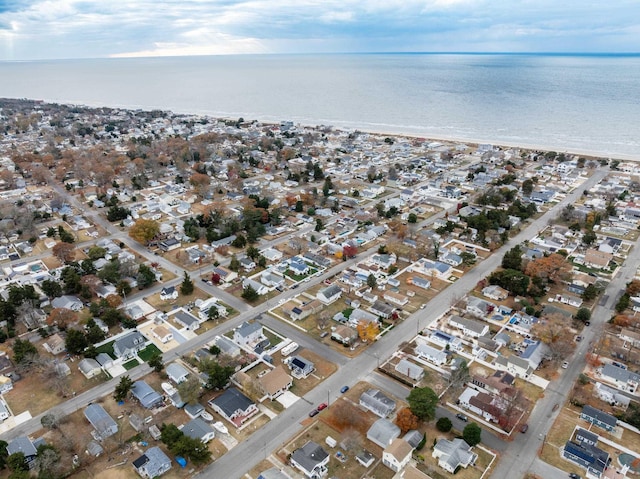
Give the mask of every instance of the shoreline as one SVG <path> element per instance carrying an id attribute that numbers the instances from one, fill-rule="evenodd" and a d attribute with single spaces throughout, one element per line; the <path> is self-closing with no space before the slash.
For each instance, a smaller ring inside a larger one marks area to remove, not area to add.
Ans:
<path id="1" fill-rule="evenodd" d="M 330 127 L 336 130 L 347 131 L 358 131 L 374 135 L 403 137 L 474 145 L 487 144 L 500 147 L 524 149 L 534 151 L 551 151 L 588 157 L 596 159 L 603 158 L 614 160 L 640 162 L 640 148 L 637 154 L 609 153 L 601 151 L 568 147 L 557 145 L 548 145 L 523 142 L 505 141 L 497 139 L 491 140 L 465 137 L 464 135 L 456 136 L 411 132 L 399 129 L 394 131 L 393 127 L 378 129 L 372 126 L 361 126 L 338 122 L 334 123 L 328 122 L 310 122 L 306 119 L 299 121 L 292 120 L 294 124 L 300 125 L 306 128 L 317 129 L 322 126 Z M 185 111 L 168 107 L 135 105 L 107 105 L 90 102 L 80 102 L 23 98 L 10 98 L 14 100 L 22 100 L 81 107 L 82 108 L 112 108 L 132 111 L 139 110 L 147 111 L 160 110 L 177 115 L 195 116 L 218 120 L 236 120 L 240 117 L 244 117 L 246 121 L 255 121 L 264 125 L 280 125 L 280 120 L 262 120 L 258 118 L 252 118 L 247 114 L 236 114 L 208 112 L 203 110 L 197 111 Z"/>

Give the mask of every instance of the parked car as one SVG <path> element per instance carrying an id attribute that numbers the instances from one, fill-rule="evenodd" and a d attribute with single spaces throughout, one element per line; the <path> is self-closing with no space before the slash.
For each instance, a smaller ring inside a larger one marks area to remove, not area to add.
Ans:
<path id="1" fill-rule="evenodd" d="M 317 409 L 313 409 L 313 410 L 309 412 L 309 417 L 313 417 L 318 414 L 319 414 L 319 411 Z"/>
<path id="2" fill-rule="evenodd" d="M 320 334 L 320 338 L 324 338 L 329 334 L 327 333 L 329 332 L 325 331 Z"/>
<path id="3" fill-rule="evenodd" d="M 347 385 L 343 386 L 340 390 L 341 393 L 345 393 L 349 390 L 349 386 L 345 386 Z"/>
<path id="4" fill-rule="evenodd" d="M 574 473 L 570 473 L 569 476 L 572 479 L 581 479 L 581 476 L 577 475 L 579 474 Z"/>
<path id="5" fill-rule="evenodd" d="M 317 408 L 318 412 L 323 410 L 328 407 L 327 403 L 321 403 Z"/>
<path id="6" fill-rule="evenodd" d="M 569 365 L 568 361 L 563 361 L 561 366 L 563 369 L 567 369 Z"/>
<path id="7" fill-rule="evenodd" d="M 591 322 L 590 324 L 590 321 L 585 321 L 585 326 L 590 326 Z"/>
<path id="8" fill-rule="evenodd" d="M 523 424 L 520 428 L 520 432 L 522 433 L 526 433 L 528 429 L 528 424 Z"/>
<path id="9" fill-rule="evenodd" d="M 462 421 L 467 422 L 468 420 L 467 416 L 463 414 L 457 412 L 456 417 L 457 418 Z"/>

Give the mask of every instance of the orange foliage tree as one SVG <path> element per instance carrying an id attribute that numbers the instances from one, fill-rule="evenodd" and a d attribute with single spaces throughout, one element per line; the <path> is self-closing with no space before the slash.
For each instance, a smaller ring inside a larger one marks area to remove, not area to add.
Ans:
<path id="1" fill-rule="evenodd" d="M 571 275 L 571 266 L 567 261 L 565 257 L 559 254 L 555 253 L 548 256 L 539 258 L 528 263 L 525 270 L 525 274 L 531 277 L 539 277 L 543 279 L 552 281 L 569 279 Z"/>
<path id="2" fill-rule="evenodd" d="M 573 334 L 569 328 L 568 321 L 560 315 L 551 315 L 535 323 L 531 329 L 532 334 L 538 338 L 547 345 L 554 359 L 560 359 L 566 357 L 573 352 L 574 347 Z"/>
<path id="3" fill-rule="evenodd" d="M 396 424 L 401 430 L 402 434 L 404 434 L 410 430 L 418 428 L 419 424 L 419 419 L 413 414 L 409 408 L 406 407 L 398 411 L 396 418 Z"/>
<path id="4" fill-rule="evenodd" d="M 631 282 L 627 284 L 626 293 L 633 297 L 640 295 L 640 280 L 632 280 Z"/>
<path id="5" fill-rule="evenodd" d="M 61 262 L 67 263 L 73 261 L 75 257 L 75 248 L 72 244 L 64 242 L 58 242 L 53 246 L 52 251 L 53 255 L 57 257 Z"/>
<path id="6" fill-rule="evenodd" d="M 364 342 L 373 341 L 377 337 L 379 330 L 379 326 L 377 322 L 373 321 L 369 322 L 362 320 L 357 324 L 357 331 L 360 339 Z"/>
<path id="7" fill-rule="evenodd" d="M 617 326 L 625 328 L 625 327 L 629 327 L 631 324 L 631 319 L 629 316 L 622 314 L 617 314 L 613 319 L 613 324 Z"/>
<path id="8" fill-rule="evenodd" d="M 140 218 L 131 227 L 129 231 L 129 236 L 133 239 L 143 244 L 147 244 L 157 236 L 160 230 L 160 226 L 157 221 L 144 219 Z"/>
<path id="9" fill-rule="evenodd" d="M 56 325 L 60 328 L 65 329 L 68 325 L 77 321 L 78 317 L 77 313 L 69 309 L 65 308 L 54 308 L 51 312 L 47 318 L 47 324 L 52 325 Z"/>

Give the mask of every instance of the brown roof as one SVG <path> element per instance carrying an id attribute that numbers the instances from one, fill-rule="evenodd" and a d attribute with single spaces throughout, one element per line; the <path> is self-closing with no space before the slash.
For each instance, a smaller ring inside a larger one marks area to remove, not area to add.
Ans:
<path id="1" fill-rule="evenodd" d="M 262 389 L 266 394 L 272 395 L 284 388 L 292 382 L 292 377 L 286 372 L 282 366 L 278 366 L 259 379 L 259 382 Z"/>
<path id="2" fill-rule="evenodd" d="M 606 267 L 613 258 L 613 254 L 599 251 L 593 248 L 586 251 L 585 257 L 585 263 L 597 265 L 602 267 Z"/>
<path id="3" fill-rule="evenodd" d="M 413 449 L 409 443 L 405 440 L 401 438 L 395 438 L 391 443 L 384 451 L 394 456 L 398 461 L 402 461 L 404 459 L 410 454 Z"/>
<path id="4" fill-rule="evenodd" d="M 401 474 L 402 479 L 433 479 L 428 475 L 411 465 L 407 465 Z"/>

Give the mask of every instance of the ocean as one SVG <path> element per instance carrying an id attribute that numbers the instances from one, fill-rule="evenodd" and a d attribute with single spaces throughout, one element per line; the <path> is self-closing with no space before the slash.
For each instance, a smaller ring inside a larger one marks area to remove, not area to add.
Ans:
<path id="1" fill-rule="evenodd" d="M 640 158 L 640 55 L 456 54 L 328 54 L 324 55 L 260 55 L 71 60 L 27 62 L 0 62 L 0 96 L 85 105 L 163 110 L 274 122 L 288 120 L 308 125 L 331 125 L 335 127 L 486 143 L 515 145 L 620 158 Z"/>

